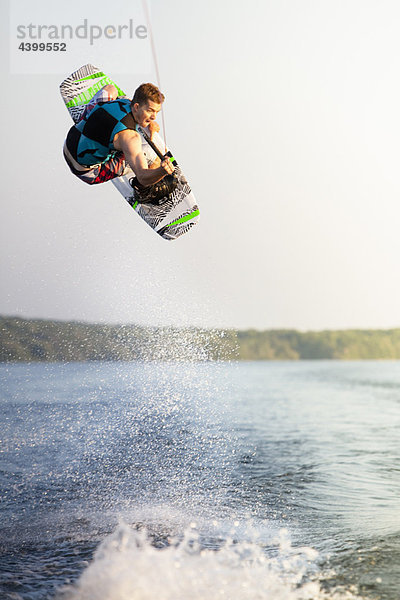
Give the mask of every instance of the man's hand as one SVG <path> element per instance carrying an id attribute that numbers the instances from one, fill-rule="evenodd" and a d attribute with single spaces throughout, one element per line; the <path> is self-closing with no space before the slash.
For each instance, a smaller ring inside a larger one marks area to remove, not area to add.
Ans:
<path id="1" fill-rule="evenodd" d="M 148 127 L 150 135 L 150 139 L 153 140 L 153 138 L 154 134 L 159 132 L 160 131 L 160 127 L 156 121 L 151 121 Z"/>
<path id="2" fill-rule="evenodd" d="M 171 174 L 173 173 L 175 168 L 174 167 L 170 159 L 171 157 L 166 156 L 161 163 L 161 165 L 160 165 L 166 172 L 166 174 Z"/>

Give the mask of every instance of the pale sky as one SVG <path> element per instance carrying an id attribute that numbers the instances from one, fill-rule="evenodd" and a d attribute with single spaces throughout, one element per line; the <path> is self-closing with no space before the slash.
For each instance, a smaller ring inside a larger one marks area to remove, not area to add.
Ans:
<path id="1" fill-rule="evenodd" d="M 400 3 L 396 0 L 202 0 L 154 0 L 149 3 L 165 104 L 167 140 L 190 182 L 201 209 L 201 221 L 193 230 L 173 243 L 160 239 L 129 207 L 110 183 L 89 187 L 70 174 L 62 156 L 62 144 L 71 122 L 57 89 L 62 79 L 89 60 L 103 69 L 130 94 L 144 80 L 156 81 L 154 67 L 141 68 L 134 44 L 120 53 L 112 43 L 92 46 L 91 55 L 76 57 L 72 50 L 60 59 L 60 73 L 32 73 L 43 59 L 39 54 L 16 58 L 30 66 L 27 74 L 17 74 L 9 52 L 19 45 L 6 13 L 15 14 L 17 0 L 12 0 L 11 9 L 1 0 L 2 111 L 1 278 L 0 315 L 106 322 L 297 329 L 377 328 L 400 327 L 400 146 Z M 30 0 L 39 17 L 57 23 L 66 22 L 68 14 L 54 2 L 49 15 L 46 0 Z M 134 1 L 121 14 L 123 3 L 97 2 L 116 24 L 137 16 Z M 67 3 L 73 23 L 96 19 L 93 3 Z"/>

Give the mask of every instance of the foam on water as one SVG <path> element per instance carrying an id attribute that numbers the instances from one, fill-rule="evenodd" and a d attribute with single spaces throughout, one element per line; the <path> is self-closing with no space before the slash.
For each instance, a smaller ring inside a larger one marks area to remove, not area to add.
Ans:
<path id="1" fill-rule="evenodd" d="M 324 591 L 318 580 L 317 552 L 309 547 L 293 548 L 286 530 L 281 530 L 274 542 L 275 548 L 267 553 L 264 547 L 255 541 L 234 541 L 231 537 L 214 549 L 205 548 L 195 524 L 191 525 L 180 539 L 169 540 L 162 548 L 154 544 L 145 530 L 139 531 L 131 529 L 127 524 L 121 523 L 113 534 L 107 537 L 100 545 L 95 553 L 93 562 L 87 567 L 76 584 L 61 591 L 58 600 L 231 600 L 354 600 L 358 598 L 353 591 L 336 590 Z"/>

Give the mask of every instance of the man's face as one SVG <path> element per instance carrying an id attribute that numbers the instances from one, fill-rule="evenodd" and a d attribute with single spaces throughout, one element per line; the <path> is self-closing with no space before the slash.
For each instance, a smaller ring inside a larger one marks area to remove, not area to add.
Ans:
<path id="1" fill-rule="evenodd" d="M 135 103 L 132 112 L 135 119 L 138 124 L 142 127 L 148 127 L 151 122 L 156 119 L 157 115 L 161 109 L 161 104 L 148 100 L 146 104 L 141 104 Z"/>

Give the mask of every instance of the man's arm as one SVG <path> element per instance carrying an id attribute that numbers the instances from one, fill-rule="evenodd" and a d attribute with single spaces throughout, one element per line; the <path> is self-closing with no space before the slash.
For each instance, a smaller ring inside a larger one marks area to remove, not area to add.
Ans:
<path id="1" fill-rule="evenodd" d="M 174 168 L 168 157 L 161 162 L 159 167 L 149 169 L 141 148 L 141 139 L 139 134 L 132 130 L 123 130 L 114 137 L 113 143 L 115 148 L 123 152 L 126 160 L 133 170 L 140 184 L 144 186 L 149 186 L 161 180 L 165 175 L 173 173 Z"/>

